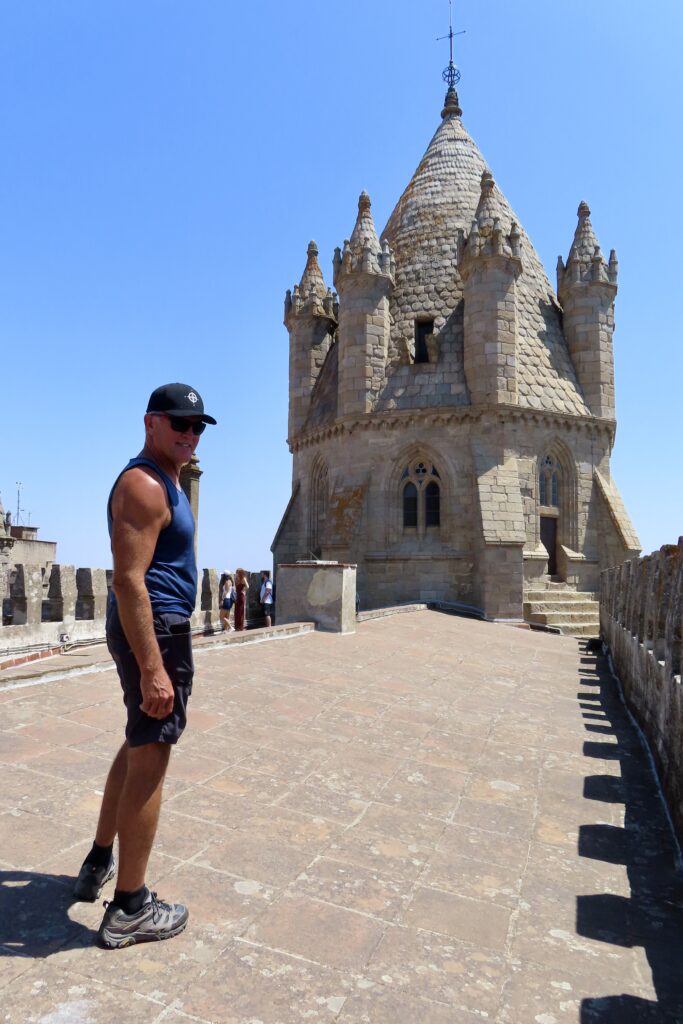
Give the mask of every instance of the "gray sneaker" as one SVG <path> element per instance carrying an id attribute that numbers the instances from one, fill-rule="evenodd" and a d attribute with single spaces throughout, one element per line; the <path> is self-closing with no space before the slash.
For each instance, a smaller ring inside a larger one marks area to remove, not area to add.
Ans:
<path id="1" fill-rule="evenodd" d="M 105 903 L 105 914 L 98 933 L 98 941 L 106 948 L 121 948 L 138 943 L 168 939 L 182 932 L 186 926 L 189 914 L 187 908 L 181 904 L 170 904 L 158 899 L 157 894 L 148 890 L 145 901 L 141 909 L 135 914 L 127 914 L 113 903 Z"/>
<path id="2" fill-rule="evenodd" d="M 91 863 L 86 860 L 82 865 L 73 891 L 76 898 L 81 901 L 93 902 L 98 899 L 105 884 L 114 876 L 116 863 L 112 854 L 108 864 L 104 866 L 98 866 Z"/>

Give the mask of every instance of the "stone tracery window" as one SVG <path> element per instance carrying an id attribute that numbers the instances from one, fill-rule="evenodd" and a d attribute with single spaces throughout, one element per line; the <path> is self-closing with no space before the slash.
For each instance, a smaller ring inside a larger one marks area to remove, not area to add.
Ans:
<path id="1" fill-rule="evenodd" d="M 437 468 L 431 461 L 417 458 L 404 468 L 401 477 L 402 521 L 404 531 L 416 531 L 420 535 L 431 529 L 440 527 L 441 517 L 441 495 L 440 476 Z"/>

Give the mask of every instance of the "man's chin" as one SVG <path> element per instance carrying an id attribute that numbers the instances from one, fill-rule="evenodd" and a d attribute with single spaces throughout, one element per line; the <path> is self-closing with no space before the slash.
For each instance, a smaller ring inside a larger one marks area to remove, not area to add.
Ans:
<path id="1" fill-rule="evenodd" d="M 194 453 L 195 452 L 191 452 L 184 454 L 178 453 L 178 457 L 175 461 L 178 468 L 179 469 L 191 463 Z"/>

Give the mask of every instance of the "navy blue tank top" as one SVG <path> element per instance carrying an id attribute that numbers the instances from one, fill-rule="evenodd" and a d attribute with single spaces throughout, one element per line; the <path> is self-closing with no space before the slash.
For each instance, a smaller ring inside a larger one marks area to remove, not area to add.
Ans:
<path id="1" fill-rule="evenodd" d="M 183 490 L 178 488 L 156 463 L 146 457 L 136 457 L 129 461 L 117 478 L 112 488 L 107 505 L 107 514 L 110 540 L 112 533 L 111 501 L 113 492 L 123 473 L 136 466 L 144 465 L 150 467 L 165 484 L 171 509 L 171 522 L 160 532 L 151 563 L 145 575 L 145 580 L 153 611 L 157 613 L 175 612 L 190 617 L 195 608 L 197 589 L 197 570 L 194 549 L 195 524 L 190 504 Z M 116 601 L 112 590 L 109 600 Z"/>

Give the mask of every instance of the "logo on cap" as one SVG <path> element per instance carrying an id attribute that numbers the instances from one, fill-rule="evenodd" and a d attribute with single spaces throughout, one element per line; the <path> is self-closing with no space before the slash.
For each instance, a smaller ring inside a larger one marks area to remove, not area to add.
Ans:
<path id="1" fill-rule="evenodd" d="M 188 400 L 194 405 L 199 401 L 198 397 L 195 393 L 194 391 L 190 391 L 187 396 Z"/>

